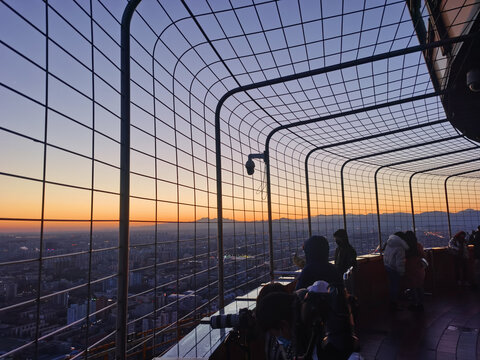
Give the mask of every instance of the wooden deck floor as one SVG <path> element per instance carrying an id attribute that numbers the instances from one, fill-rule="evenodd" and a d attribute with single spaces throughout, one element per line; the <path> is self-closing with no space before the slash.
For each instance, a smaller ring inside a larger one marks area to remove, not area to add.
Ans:
<path id="1" fill-rule="evenodd" d="M 459 288 L 452 291 L 425 296 L 425 309 L 424 313 L 414 312 L 407 309 L 395 312 L 390 312 L 385 304 L 362 310 L 357 320 L 358 332 L 361 344 L 361 354 L 367 359 L 411 359 L 442 360 L 452 359 L 467 360 L 480 359 L 480 292 L 474 292 L 468 288 Z"/>

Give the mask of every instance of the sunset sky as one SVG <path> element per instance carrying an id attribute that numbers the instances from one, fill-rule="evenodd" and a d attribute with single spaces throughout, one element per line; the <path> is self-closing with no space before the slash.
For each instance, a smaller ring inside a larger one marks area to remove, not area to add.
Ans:
<path id="1" fill-rule="evenodd" d="M 48 13 L 48 47 L 45 46 L 46 23 L 45 4 L 19 1 L 0 5 L 1 62 L 0 75 L 0 231 L 38 230 L 42 218 L 50 229 L 73 229 L 86 226 L 90 220 L 99 221 L 95 226 L 101 228 L 116 227 L 119 214 L 120 113 L 119 28 L 118 21 L 126 2 L 109 3 L 111 14 L 95 2 L 92 12 L 96 23 L 91 23 L 87 4 L 82 8 L 72 2 L 52 1 Z M 196 99 L 187 97 L 186 83 L 194 93 L 198 84 L 188 77 L 187 70 L 202 66 L 198 56 L 217 62 L 214 52 L 199 47 L 201 55 L 193 54 L 176 64 L 173 54 L 187 52 L 188 41 L 195 42 L 202 37 L 192 21 L 181 23 L 190 38 L 184 39 L 172 28 L 166 29 L 165 42 L 159 44 L 152 70 L 152 56 L 138 44 L 154 49 L 155 37 L 137 16 L 132 23 L 132 32 L 139 41 L 132 44 L 132 101 L 131 204 L 131 221 L 169 222 L 216 218 L 215 165 L 212 129 L 214 101 L 205 95 L 205 107 Z M 341 22 L 334 16 L 339 6 L 332 3 L 320 10 L 330 24 L 315 28 L 314 20 L 306 26 L 308 42 L 335 36 L 336 31 L 342 31 L 341 45 L 331 40 L 325 51 L 341 46 L 346 62 L 359 44 L 404 37 L 410 46 L 418 44 L 404 2 L 394 2 L 382 10 L 372 3 L 367 15 L 370 25 L 382 18 L 381 32 L 363 29 L 362 38 L 357 34 L 362 25 L 354 12 L 362 9 L 350 3 L 352 15 Z M 250 149 L 262 149 L 263 135 L 241 140 L 243 148 L 224 152 L 224 218 L 239 220 L 267 220 L 263 164 L 257 161 L 257 173 L 250 179 L 243 170 L 243 164 Z M 273 218 L 306 218 L 305 177 L 302 172 L 291 170 L 284 185 L 273 185 Z M 311 171 L 319 176 L 312 183 L 312 214 L 342 214 L 339 166 L 330 169 L 336 176 L 322 177 L 320 166 Z M 346 213 L 363 214 L 376 212 L 373 172 L 368 177 L 346 172 Z M 380 181 L 380 213 L 410 212 L 408 181 L 403 175 L 398 177 L 398 183 Z M 445 211 L 444 178 L 440 177 L 432 186 L 419 180 L 414 188 L 415 212 Z M 251 46 L 260 49 L 282 41 L 274 31 L 268 32 L 268 40 L 253 35 L 259 29 L 273 29 L 279 20 L 266 16 L 272 4 L 258 6 L 259 15 L 266 21 L 260 26 L 256 18 L 244 16 L 242 29 L 231 27 L 232 35 L 252 31 Z M 457 185 L 453 180 L 449 195 L 451 213 L 478 206 L 476 196 L 471 196 L 472 189 Z M 143 1 L 138 12 L 148 19 L 158 15 L 158 33 L 172 21 L 153 2 Z M 388 66 L 416 67 L 417 71 L 427 71 L 417 56 L 389 60 Z M 198 18 L 208 35 L 223 37 L 222 30 L 206 16 Z M 278 2 L 279 11 L 286 16 L 290 11 L 292 25 L 299 10 L 293 2 Z M 284 35 L 291 44 L 301 44 L 303 35 L 293 26 Z M 251 116 L 246 109 L 239 106 L 232 114 L 225 114 L 224 122 Z M 178 20 L 188 15 L 180 4 L 169 4 L 168 12 Z M 265 57 L 261 67 L 278 66 L 293 59 Z M 313 2 L 305 2 L 302 21 L 309 21 L 310 13 L 320 11 Z M 316 96 L 324 99 L 335 98 L 329 86 L 320 85 Z M 341 83 L 346 71 L 329 74 L 328 82 Z M 233 51 L 226 42 L 217 41 L 218 52 L 225 54 Z M 200 2 L 189 1 L 193 13 L 205 11 Z M 228 61 L 232 73 L 243 71 L 238 61 Z M 373 82 L 392 81 L 395 74 L 376 76 Z M 225 132 L 234 130 L 226 128 L 222 134 L 225 150 L 235 137 L 227 139 Z M 272 176 L 281 177 L 280 159 Z M 173 68 L 182 75 L 172 80 Z M 419 92 L 433 91 L 430 83 Z M 168 52 L 166 44 L 176 44 L 176 48 Z M 155 69 L 155 83 L 148 72 Z M 226 71 L 215 64 L 220 76 Z M 45 192 L 43 197 L 44 161 L 45 165 Z M 17 16 L 16 11 L 24 15 L 28 22 Z M 312 47 L 309 56 L 314 56 L 316 50 Z M 364 165 L 374 171 L 377 167 Z M 227 90 L 217 89 L 220 95 Z M 184 104 L 189 99 L 191 108 Z M 365 55 L 355 52 L 357 58 Z"/>

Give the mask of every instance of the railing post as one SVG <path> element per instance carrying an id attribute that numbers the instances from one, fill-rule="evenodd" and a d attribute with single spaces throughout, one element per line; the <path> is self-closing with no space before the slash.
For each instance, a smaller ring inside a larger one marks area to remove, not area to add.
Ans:
<path id="1" fill-rule="evenodd" d="M 218 269 L 218 293 L 219 307 L 220 309 L 225 306 L 224 291 L 224 265 L 223 258 L 224 254 L 223 243 L 223 208 L 222 175 L 221 148 L 220 110 L 227 97 L 224 95 L 220 100 L 217 105 L 215 116 L 215 139 L 216 149 L 215 153 L 216 157 L 216 179 L 217 201 L 217 247 Z"/>
<path id="2" fill-rule="evenodd" d="M 414 210 L 413 193 L 412 186 L 412 182 L 413 176 L 417 173 L 415 172 L 410 176 L 409 181 L 410 200 L 411 204 L 412 222 L 413 231 L 416 235 L 415 213 Z"/>
<path id="3" fill-rule="evenodd" d="M 129 253 L 129 219 L 130 179 L 130 26 L 132 17 L 137 6 L 141 0 L 130 0 L 126 6 L 122 16 L 121 29 L 121 126 L 120 181 L 120 204 L 119 227 L 119 253 L 118 257 L 117 310 L 116 338 L 115 357 L 118 360 L 126 358 L 127 344 L 128 297 Z"/>
<path id="4" fill-rule="evenodd" d="M 451 223 L 449 207 L 448 195 L 447 186 L 447 182 L 451 176 L 447 176 L 444 182 L 445 195 L 446 205 L 447 220 L 448 224 L 449 239 L 452 238 Z"/>
<path id="5" fill-rule="evenodd" d="M 267 201 L 268 213 L 268 223 L 269 245 L 269 249 L 270 257 L 269 261 L 270 267 L 270 279 L 273 283 L 274 279 L 274 267 L 273 232 L 273 228 L 272 209 L 271 186 L 270 163 L 269 151 L 268 146 L 268 141 L 265 150 L 264 155 L 264 159 L 266 170 Z"/>
<path id="6" fill-rule="evenodd" d="M 381 253 L 383 252 L 383 248 L 381 232 L 381 225 L 379 207 L 378 183 L 377 176 L 379 172 L 383 167 L 384 166 L 382 166 L 375 171 L 374 178 L 375 191 L 376 203 L 377 220 L 378 226 L 378 234 L 379 248 L 379 252 Z"/>
<path id="7" fill-rule="evenodd" d="M 341 183 L 341 187 L 342 203 L 343 217 L 344 229 L 347 230 L 346 211 L 345 198 L 344 179 L 344 171 L 345 165 L 351 160 L 346 160 L 342 165 L 340 173 Z"/>
<path id="8" fill-rule="evenodd" d="M 307 208 L 308 224 L 308 229 L 309 237 L 313 236 L 312 235 L 312 226 L 311 215 L 310 194 L 309 177 L 308 166 L 308 162 L 311 152 L 309 152 L 306 157 L 305 160 L 305 171 L 306 191 Z"/>

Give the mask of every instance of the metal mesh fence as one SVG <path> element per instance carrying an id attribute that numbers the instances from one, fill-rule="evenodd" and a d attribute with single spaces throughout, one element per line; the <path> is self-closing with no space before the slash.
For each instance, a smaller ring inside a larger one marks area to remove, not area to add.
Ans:
<path id="1" fill-rule="evenodd" d="M 326 236 L 334 253 L 333 231 L 345 227 L 358 254 L 371 253 L 392 232 L 414 229 L 425 246 L 444 246 L 452 232 L 475 229 L 480 221 L 477 194 L 478 145 L 460 135 L 447 121 L 439 91 L 434 85 L 406 1 L 369 2 L 238 1 L 141 1 L 133 16 L 130 31 L 130 98 L 121 92 L 121 22 L 127 1 L 0 1 L 0 51 L 3 65 L 0 69 L 0 239 L 2 252 L 0 259 L 0 357 L 35 358 L 67 355 L 71 358 L 113 358 L 119 331 L 127 333 L 126 353 L 129 358 L 144 358 L 162 353 L 205 316 L 269 279 L 274 270 L 295 270 L 292 254 L 302 255 L 302 243 L 310 234 Z M 121 101 L 130 103 L 129 188 L 121 191 L 121 148 L 127 146 L 122 138 Z M 122 262 L 121 195 L 129 196 L 128 275 Z M 475 0 L 429 14 L 425 5 L 420 10 L 422 24 L 433 18 L 468 11 L 476 15 L 480 6 Z M 244 164 L 250 154 L 256 154 L 254 175 L 247 175 Z M 127 325 L 121 325 L 122 304 L 126 304 Z M 448 46 L 460 46 L 463 38 L 453 39 Z M 117 285 L 129 285 L 126 294 Z M 455 29 L 455 37 L 467 33 Z"/>

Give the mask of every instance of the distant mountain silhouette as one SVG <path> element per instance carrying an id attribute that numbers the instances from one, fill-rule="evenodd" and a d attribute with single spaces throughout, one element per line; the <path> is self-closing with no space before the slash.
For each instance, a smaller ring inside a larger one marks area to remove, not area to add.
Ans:
<path id="1" fill-rule="evenodd" d="M 203 233 L 208 232 L 214 237 L 217 230 L 217 218 L 202 218 L 194 222 L 164 223 L 158 223 L 158 231 L 163 232 L 177 231 L 190 233 L 195 231 Z M 447 213 L 440 210 L 415 214 L 415 221 L 417 229 L 444 230 L 448 229 Z M 267 218 L 263 221 L 241 221 L 223 218 L 223 228 L 225 234 L 233 233 L 235 228 L 237 233 L 268 233 L 268 225 Z M 450 214 L 450 221 L 453 230 L 459 228 L 470 231 L 480 225 L 480 210 L 467 209 L 459 212 Z M 389 231 L 390 228 L 406 230 L 412 228 L 412 213 L 397 212 L 399 213 L 384 213 L 380 215 L 382 231 Z M 346 214 L 347 227 L 361 231 L 367 231 L 373 228 L 377 229 L 377 213 L 367 214 Z M 312 218 L 312 227 L 328 234 L 336 229 L 343 227 L 343 215 L 339 214 L 332 215 L 317 215 Z M 283 218 L 273 220 L 273 232 L 285 231 L 294 226 L 298 231 L 307 230 L 308 218 L 296 219 Z M 132 227 L 132 230 L 151 230 L 153 226 L 142 226 L 140 227 Z"/>

